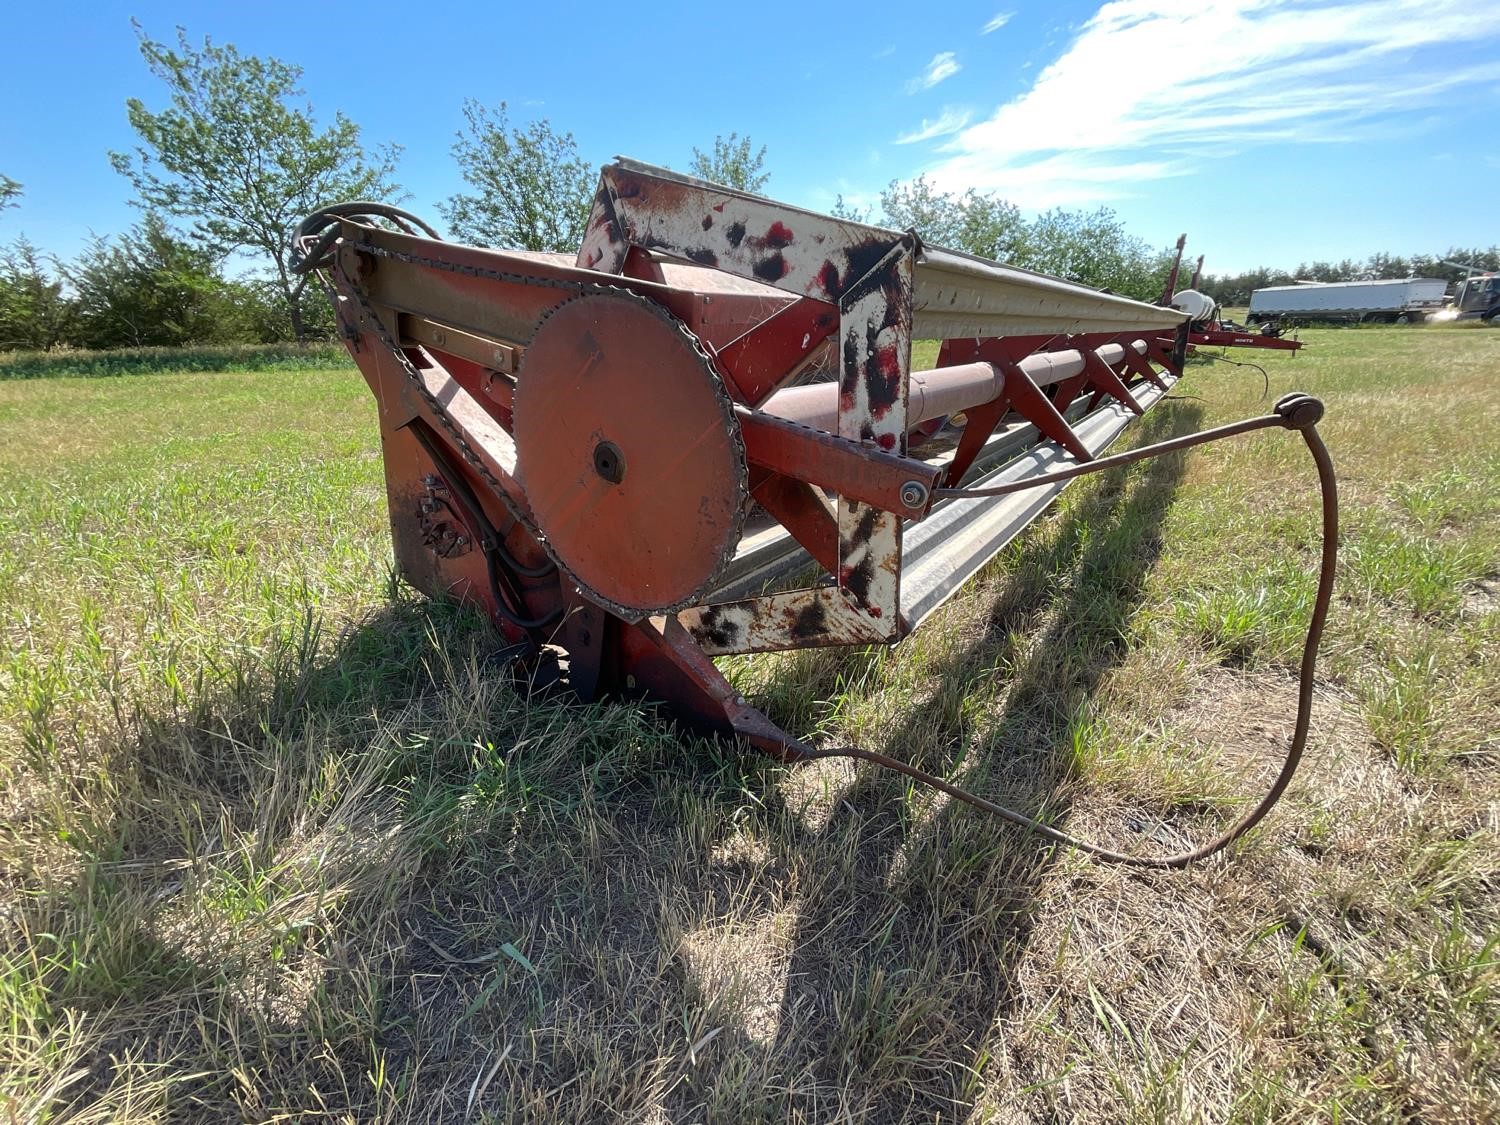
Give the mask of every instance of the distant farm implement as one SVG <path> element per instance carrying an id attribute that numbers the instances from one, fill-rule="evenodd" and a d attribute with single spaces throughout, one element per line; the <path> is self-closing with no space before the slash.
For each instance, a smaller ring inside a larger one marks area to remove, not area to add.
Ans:
<path id="1" fill-rule="evenodd" d="M 1253 348 L 1296 352 L 1304 346 L 1300 340 L 1283 336 L 1281 327 L 1272 321 L 1257 331 L 1245 328 L 1224 319 L 1217 303 L 1198 289 L 1204 257 L 1199 257 L 1188 288 L 1179 292 L 1175 289 L 1186 239 L 1185 233 L 1177 241 L 1175 258 L 1167 280 L 1160 304 L 1175 308 L 1188 317 L 1188 343 L 1194 347 Z"/>
<path id="2" fill-rule="evenodd" d="M 1337 520 L 1332 466 L 1316 428 L 1323 406 L 1306 395 L 1287 395 L 1266 415 L 1109 457 L 1105 452 L 1136 419 L 1160 404 L 1181 374 L 1194 337 L 1190 315 L 922 243 L 916 235 L 828 217 L 623 159 L 606 167 L 577 256 L 481 249 L 444 242 L 417 218 L 383 204 L 349 203 L 321 209 L 298 229 L 299 268 L 324 280 L 345 341 L 378 402 L 396 561 L 416 588 L 483 607 L 534 681 L 560 682 L 580 698 L 641 695 L 664 701 L 684 723 L 737 738 L 787 763 L 840 756 L 877 763 L 1055 840 L 1115 861 L 1173 867 L 1220 849 L 1260 819 L 1289 782 L 1307 739 L 1314 661 L 1331 591 Z M 918 628 L 1080 475 L 1268 427 L 1296 430 L 1314 457 L 1324 500 L 1322 567 L 1302 664 L 1298 720 L 1277 781 L 1241 820 L 1201 847 L 1167 857 L 1090 845 L 873 749 L 814 746 L 783 730 L 724 678 L 713 657 L 814 647 L 894 644 Z M 911 371 L 912 339 L 941 340 L 935 368 Z"/>

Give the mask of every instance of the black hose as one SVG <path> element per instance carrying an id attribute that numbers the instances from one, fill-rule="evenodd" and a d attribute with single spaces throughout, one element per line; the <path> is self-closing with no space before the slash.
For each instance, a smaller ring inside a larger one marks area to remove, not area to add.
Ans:
<path id="1" fill-rule="evenodd" d="M 939 495 L 976 497 L 1014 492 L 1203 443 L 1274 426 L 1300 431 L 1317 468 L 1322 509 L 1321 569 L 1298 674 L 1298 699 L 1295 726 L 1281 769 L 1269 790 L 1245 816 L 1214 838 L 1195 848 L 1165 856 L 1141 856 L 1117 851 L 1055 829 L 1039 820 L 988 800 L 888 755 L 857 747 L 802 749 L 806 758 L 854 758 L 891 769 L 972 806 L 1002 818 L 1054 842 L 1075 847 L 1103 861 L 1144 868 L 1179 868 L 1221 851 L 1261 821 L 1281 797 L 1294 776 L 1304 752 L 1310 728 L 1317 654 L 1331 602 L 1336 570 L 1339 512 L 1336 481 L 1331 457 L 1315 426 L 1324 411 L 1320 401 L 1302 394 L 1290 394 L 1277 402 L 1274 414 L 1172 440 L 1000 488 L 979 490 L 939 489 Z"/>
<path id="2" fill-rule="evenodd" d="M 438 232 L 418 216 L 392 205 L 377 201 L 349 201 L 319 208 L 301 221 L 293 232 L 292 243 L 294 249 L 289 266 L 294 273 L 304 274 L 329 267 L 332 261 L 330 251 L 339 234 L 339 222 L 344 219 L 355 221 L 362 219 L 381 218 L 391 222 L 406 234 L 421 233 L 432 239 L 440 239 Z"/>
<path id="3" fill-rule="evenodd" d="M 1225 363 L 1238 367 L 1249 367 L 1259 371 L 1263 378 L 1263 393 L 1261 397 L 1262 401 L 1269 395 L 1269 378 L 1266 369 L 1260 365 L 1252 362 L 1231 360 L 1224 356 L 1216 355 L 1209 352 L 1198 352 L 1202 357 L 1214 362 Z"/>

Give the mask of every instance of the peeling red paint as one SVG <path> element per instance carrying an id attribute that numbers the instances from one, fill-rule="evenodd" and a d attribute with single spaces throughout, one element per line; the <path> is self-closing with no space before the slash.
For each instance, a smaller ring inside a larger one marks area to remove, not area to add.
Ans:
<path id="1" fill-rule="evenodd" d="M 791 244 L 794 239 L 794 233 L 780 221 L 775 221 L 768 230 L 764 240 L 767 247 L 779 249 Z"/>

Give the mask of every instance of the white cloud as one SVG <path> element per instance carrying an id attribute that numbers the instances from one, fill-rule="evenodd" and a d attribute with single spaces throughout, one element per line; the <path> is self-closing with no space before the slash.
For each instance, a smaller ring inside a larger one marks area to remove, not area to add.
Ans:
<path id="1" fill-rule="evenodd" d="M 967 110 L 945 107 L 938 118 L 930 122 L 924 118 L 919 128 L 913 131 L 899 135 L 895 140 L 895 144 L 908 144 L 921 142 L 954 133 L 966 126 L 973 115 Z"/>
<path id="2" fill-rule="evenodd" d="M 961 70 L 961 65 L 956 60 L 956 54 L 950 51 L 936 54 L 929 63 L 922 74 L 908 83 L 907 88 L 908 93 L 915 93 L 925 89 L 929 89 L 957 73 Z"/>
<path id="3" fill-rule="evenodd" d="M 987 35 L 998 30 L 1007 24 L 1014 16 L 1015 12 L 1003 11 L 998 13 L 987 22 L 981 30 L 980 35 Z"/>
<path id="4" fill-rule="evenodd" d="M 986 119 L 962 129 L 940 148 L 946 155 L 925 171 L 943 188 L 994 190 L 1027 208 L 1086 203 L 1130 195 L 1143 182 L 1184 173 L 1207 155 L 1272 143 L 1331 142 L 1366 136 L 1376 120 L 1452 104 L 1467 84 L 1500 78 L 1500 56 L 1474 47 L 1500 40 L 1500 7 L 1457 0 L 1202 0 L 1114 0 L 1103 5 L 1025 92 L 999 107 Z M 933 73 L 950 54 L 937 56 L 927 70 Z"/>

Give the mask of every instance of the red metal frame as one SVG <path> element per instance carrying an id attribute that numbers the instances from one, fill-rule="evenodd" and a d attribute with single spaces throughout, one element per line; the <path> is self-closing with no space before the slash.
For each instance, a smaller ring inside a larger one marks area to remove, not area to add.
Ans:
<path id="1" fill-rule="evenodd" d="M 936 489 L 962 482 L 1001 424 L 1030 424 L 1041 442 L 1083 462 L 1093 456 L 1073 404 L 1135 415 L 1179 373 L 1183 338 L 1159 335 L 1175 314 L 1033 275 L 926 249 L 914 235 L 821 216 L 675 175 L 623 163 L 606 167 L 577 260 L 458 246 L 344 219 L 328 274 L 349 349 L 379 403 L 396 558 L 403 573 L 420 589 L 481 604 L 510 640 L 562 647 L 577 692 L 644 692 L 670 700 L 683 718 L 741 736 L 770 753 L 795 758 L 798 744 L 736 694 L 711 662 L 712 655 L 899 640 L 918 623 L 902 608 L 903 534 L 931 514 Z M 544 477 L 552 488 L 575 472 L 598 504 L 628 504 L 654 521 L 651 549 L 666 558 L 702 517 L 684 497 L 754 506 L 795 540 L 826 576 L 820 585 L 714 601 L 711 578 L 689 569 L 686 594 L 661 610 L 648 567 L 621 567 L 608 597 L 578 577 L 641 545 L 589 534 L 547 535 L 548 511 L 527 488 Z M 744 463 L 742 497 L 731 481 L 630 476 L 630 465 L 673 463 L 671 452 L 727 440 Z M 592 412 L 588 435 L 566 430 L 576 418 L 524 415 L 536 378 L 557 389 L 537 401 L 563 403 L 600 363 L 612 374 L 610 410 Z M 934 311 L 942 325 L 1055 324 L 1054 330 L 948 337 L 932 372 L 909 371 L 915 319 Z M 966 419 L 948 460 L 913 455 L 908 435 L 959 414 Z M 724 423 L 691 422 L 672 403 L 688 391 L 724 397 Z M 553 426 L 573 439 L 561 466 L 538 434 Z M 620 357 L 630 355 L 641 401 L 621 400 Z M 790 387 L 832 352 L 833 382 Z M 575 451 L 609 448 L 613 477 Z M 566 348 L 544 326 L 555 317 L 570 324 Z M 916 271 L 933 261 L 939 280 L 921 289 Z M 647 362 L 629 348 L 650 338 Z M 1032 295 L 1024 301 L 1009 303 L 1012 288 Z"/>

